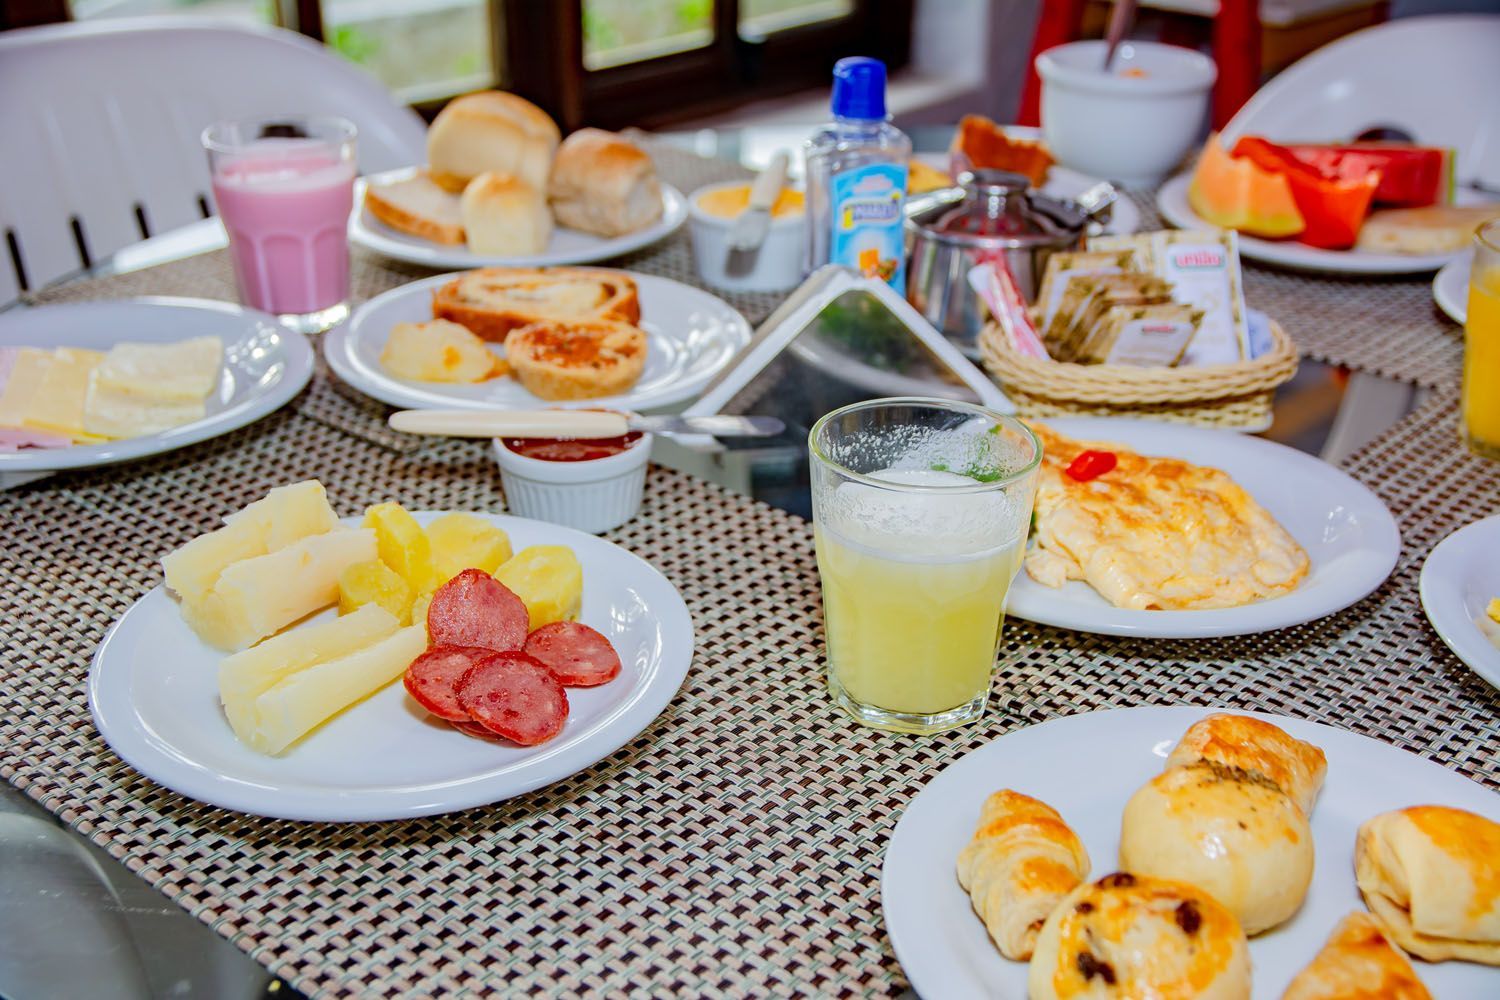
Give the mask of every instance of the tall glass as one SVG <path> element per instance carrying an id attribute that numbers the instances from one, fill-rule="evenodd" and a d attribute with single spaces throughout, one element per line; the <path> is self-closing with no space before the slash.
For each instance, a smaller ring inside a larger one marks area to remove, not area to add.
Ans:
<path id="1" fill-rule="evenodd" d="M 895 398 L 862 402 L 830 412 L 812 428 L 809 439 L 815 542 L 823 593 L 829 690 L 835 702 L 862 724 L 901 732 L 930 733 L 973 722 L 982 715 L 989 691 L 1008 589 L 1022 561 L 1036 488 L 1042 446 L 1021 422 L 979 406 L 937 399 Z"/>
<path id="2" fill-rule="evenodd" d="M 350 288 L 347 228 L 353 205 L 356 130 L 354 124 L 337 117 L 288 115 L 218 123 L 207 128 L 201 137 L 209 156 L 214 197 L 228 236 L 237 282 L 244 304 L 278 315 L 284 323 L 306 334 L 328 329 L 347 318 Z"/>
<path id="3" fill-rule="evenodd" d="M 1462 402 L 1463 434 L 1469 450 L 1491 460 L 1500 460 L 1500 220 L 1491 220 L 1476 232 L 1467 304 Z"/>

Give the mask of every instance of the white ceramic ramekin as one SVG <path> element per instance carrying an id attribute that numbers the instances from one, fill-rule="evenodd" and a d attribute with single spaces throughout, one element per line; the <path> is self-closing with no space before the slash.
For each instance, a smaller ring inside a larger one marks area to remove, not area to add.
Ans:
<path id="1" fill-rule="evenodd" d="M 619 526 L 634 517 L 641 504 L 645 477 L 653 439 L 651 434 L 644 434 L 620 454 L 597 459 L 566 462 L 540 460 L 518 454 L 506 448 L 501 438 L 492 441 L 510 514 L 542 520 L 597 534 Z"/>
<path id="2" fill-rule="evenodd" d="M 730 251 L 728 239 L 734 220 L 706 212 L 699 205 L 700 198 L 706 193 L 720 189 L 746 186 L 748 181 L 732 181 L 698 188 L 690 197 L 690 226 L 695 264 L 700 276 L 709 284 L 735 291 L 780 291 L 794 288 L 802 281 L 805 250 L 806 212 L 771 219 L 765 241 L 757 251 L 747 252 Z"/>
<path id="3" fill-rule="evenodd" d="M 1217 75 L 1215 63 L 1203 54 L 1181 47 L 1134 40 L 1121 44 L 1109 74 L 1102 69 L 1107 44 L 1101 40 L 1088 40 L 1057 46 L 1038 55 L 1035 66 L 1042 80 L 1041 115 L 1045 140 L 1060 162 L 1084 173 L 1133 186 L 1148 186 L 1162 180 L 1198 140 L 1205 124 L 1209 94 Z"/>

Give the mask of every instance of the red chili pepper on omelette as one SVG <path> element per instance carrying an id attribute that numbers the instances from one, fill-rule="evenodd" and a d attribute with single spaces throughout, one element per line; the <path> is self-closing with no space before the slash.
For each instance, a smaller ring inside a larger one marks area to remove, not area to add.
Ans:
<path id="1" fill-rule="evenodd" d="M 1108 473 L 1118 465 L 1118 457 L 1114 452 L 1091 450 L 1085 450 L 1077 455 L 1065 470 L 1066 475 L 1079 482 L 1086 482 Z"/>

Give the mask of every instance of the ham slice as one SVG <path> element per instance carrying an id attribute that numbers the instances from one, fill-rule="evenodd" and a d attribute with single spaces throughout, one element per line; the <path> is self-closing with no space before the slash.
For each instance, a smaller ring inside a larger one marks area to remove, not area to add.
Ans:
<path id="1" fill-rule="evenodd" d="M 73 441 L 65 436 L 21 428 L 0 427 L 0 453 L 13 453 L 26 449 L 50 449 L 71 447 Z"/>

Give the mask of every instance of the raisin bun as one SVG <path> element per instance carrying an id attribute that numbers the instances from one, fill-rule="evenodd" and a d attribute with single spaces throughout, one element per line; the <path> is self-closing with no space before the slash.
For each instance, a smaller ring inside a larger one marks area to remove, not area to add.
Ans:
<path id="1" fill-rule="evenodd" d="M 1118 872 L 1079 887 L 1060 904 L 1043 925 L 1029 969 L 1030 1000 L 1060 1000 L 1066 998 L 1156 998 L 1160 1000 L 1247 1000 L 1251 994 L 1251 968 L 1245 935 L 1232 913 L 1199 888 L 1183 883 Z"/>
<path id="2" fill-rule="evenodd" d="M 1121 867 L 1134 873 L 1189 882 L 1208 892 L 1232 911 L 1247 934 L 1256 934 L 1287 920 L 1300 907 L 1310 883 L 1314 862 L 1313 840 L 1308 820 L 1294 800 L 1264 775 L 1206 760 L 1166 769 L 1133 795 L 1124 809 L 1119 859 Z"/>

